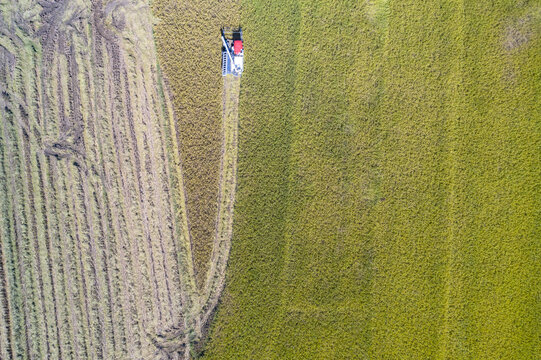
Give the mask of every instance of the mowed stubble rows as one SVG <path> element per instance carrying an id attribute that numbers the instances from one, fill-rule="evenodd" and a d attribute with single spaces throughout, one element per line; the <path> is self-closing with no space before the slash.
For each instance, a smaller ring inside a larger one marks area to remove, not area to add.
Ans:
<path id="1" fill-rule="evenodd" d="M 2 127 L 0 131 L 0 173 L 2 224 L 0 255 L 0 307 L 0 358 L 150 359 L 188 359 L 201 349 L 223 288 L 232 234 L 232 220 L 236 186 L 237 130 L 240 78 L 226 77 L 216 89 L 201 88 L 221 94 L 215 111 L 220 114 L 213 146 L 219 148 L 214 200 L 201 206 L 214 207 L 211 242 L 204 246 L 209 253 L 206 259 L 192 258 L 193 239 L 200 240 L 196 229 L 191 233 L 188 225 L 187 196 L 182 170 L 185 163 L 195 167 L 183 154 L 179 129 L 189 136 L 191 128 L 178 119 L 160 70 L 154 46 L 152 18 L 148 2 L 94 1 L 10 3 L 1 5 L 0 39 Z M 200 263 L 204 264 L 198 285 L 196 274 Z"/>
<path id="2" fill-rule="evenodd" d="M 93 1 L 1 3 L 0 8 L 0 103 L 0 193 L 0 306 L 0 358 L 109 359 L 185 358 L 185 307 L 189 306 L 186 293 L 190 291 L 185 257 L 189 244 L 178 155 L 168 149 L 178 147 L 170 102 L 164 90 L 155 55 L 150 10 L 145 1 L 125 3 Z M 162 338 L 172 335 L 183 339 L 173 344 L 162 344 Z"/>

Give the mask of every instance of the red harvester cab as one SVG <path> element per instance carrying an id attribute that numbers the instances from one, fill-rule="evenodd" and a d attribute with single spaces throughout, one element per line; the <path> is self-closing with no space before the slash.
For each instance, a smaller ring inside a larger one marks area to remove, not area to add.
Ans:
<path id="1" fill-rule="evenodd" d="M 234 43 L 234 54 L 237 55 L 241 53 L 243 46 L 242 40 L 235 40 Z"/>

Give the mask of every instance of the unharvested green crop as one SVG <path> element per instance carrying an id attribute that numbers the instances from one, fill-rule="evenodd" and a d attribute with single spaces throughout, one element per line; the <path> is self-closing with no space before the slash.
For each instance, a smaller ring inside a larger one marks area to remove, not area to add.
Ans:
<path id="1" fill-rule="evenodd" d="M 310 359 L 483 358 L 530 359 L 541 352 L 540 296 L 541 236 L 539 229 L 541 147 L 541 27 L 539 3 L 502 0 L 490 3 L 467 1 L 247 1 L 243 2 L 242 18 L 246 47 L 246 66 L 240 100 L 239 171 L 233 242 L 226 288 L 205 355 L 214 359 Z"/>
<path id="2" fill-rule="evenodd" d="M 224 26 L 237 26 L 239 17 L 239 1 L 216 1 L 202 0 L 188 1 L 166 0 L 152 0 L 153 14 L 157 20 L 154 29 L 155 39 L 159 58 L 170 91 L 173 95 L 173 104 L 180 146 L 179 150 L 182 163 L 187 203 L 189 227 L 192 241 L 197 282 L 200 288 L 204 285 L 211 258 L 212 249 L 217 227 L 220 168 L 222 154 L 222 101 L 221 50 L 220 29 Z"/>

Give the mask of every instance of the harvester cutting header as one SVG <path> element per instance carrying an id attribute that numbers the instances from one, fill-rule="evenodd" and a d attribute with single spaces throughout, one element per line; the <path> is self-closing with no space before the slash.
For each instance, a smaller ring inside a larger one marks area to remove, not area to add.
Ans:
<path id="1" fill-rule="evenodd" d="M 225 76 L 229 74 L 236 76 L 240 76 L 243 70 L 243 46 L 242 29 L 238 28 L 234 29 L 230 28 L 223 28 L 221 32 L 222 46 L 222 75 Z"/>

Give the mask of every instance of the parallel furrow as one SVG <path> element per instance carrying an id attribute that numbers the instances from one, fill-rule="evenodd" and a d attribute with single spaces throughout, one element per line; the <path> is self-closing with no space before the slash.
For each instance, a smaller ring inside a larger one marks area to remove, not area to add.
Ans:
<path id="1" fill-rule="evenodd" d="M 83 243 L 85 232 L 83 228 L 81 216 L 82 212 L 82 207 L 80 203 L 81 191 L 72 170 L 74 166 L 70 164 L 66 164 L 65 168 L 68 187 L 69 201 L 69 210 L 72 215 L 72 229 L 74 236 L 75 252 L 78 274 L 80 278 L 81 293 L 83 297 L 83 306 L 86 317 L 86 322 L 89 333 L 90 351 L 91 358 L 102 358 L 103 353 L 103 349 L 101 345 L 101 324 L 99 321 L 99 317 L 95 302 L 96 292 L 89 275 L 94 267 L 93 260 L 88 265 L 85 261 L 87 257 L 87 250 Z M 94 322 L 98 319 L 98 323 Z"/>
<path id="2" fill-rule="evenodd" d="M 155 191 L 156 203 L 160 198 L 166 204 L 171 204 L 171 190 L 169 186 L 169 168 L 165 165 L 156 171 L 155 164 L 167 164 L 168 161 L 165 137 L 163 130 L 164 123 L 163 102 L 156 90 L 158 83 L 156 76 L 156 70 L 152 66 L 150 74 L 150 78 L 145 77 L 146 81 L 143 84 L 145 93 L 150 95 L 150 103 L 153 117 L 147 126 L 150 127 L 148 131 L 153 133 L 150 143 L 150 147 L 155 160 L 151 160 L 152 170 L 155 186 Z M 160 227 L 160 231 L 163 235 L 163 239 L 160 243 L 165 270 L 171 315 L 171 320 L 173 324 L 177 323 L 178 314 L 181 306 L 180 295 L 180 282 L 176 254 L 174 226 L 168 225 L 173 223 L 173 215 L 169 206 L 158 206 L 158 219 L 163 219 L 159 223 Z M 152 86 L 146 86 L 148 81 Z"/>
<path id="3" fill-rule="evenodd" d="M 9 284 L 6 271 L 7 268 L 6 257 L 3 250 L 4 244 L 10 243 L 3 236 L 3 232 L 0 232 L 0 302 L 1 306 L 0 327 L 0 357 L 5 358 L 13 358 L 14 350 L 12 346 L 13 343 L 11 317 L 12 319 L 9 295 L 8 294 Z"/>
<path id="4" fill-rule="evenodd" d="M 72 333 L 72 338 L 74 351 L 77 358 L 85 359 L 91 356 L 91 347 L 88 325 L 88 321 L 85 316 L 86 312 L 86 308 L 81 289 L 77 264 L 75 242 L 75 235 L 73 229 L 73 220 L 71 216 L 71 208 L 68 203 L 72 200 L 68 192 L 68 186 L 64 178 L 65 169 L 61 161 L 54 159 L 50 161 L 51 173 L 51 181 L 57 184 L 57 193 L 55 206 L 58 216 L 58 232 L 60 236 L 60 242 L 58 245 L 58 250 L 61 256 L 64 270 L 66 295 L 68 308 L 67 312 L 69 316 Z"/>
<path id="5" fill-rule="evenodd" d="M 152 309 L 154 313 L 154 317 L 162 321 L 162 311 L 158 291 L 159 286 L 157 281 L 156 268 L 149 221 L 149 212 L 145 199 L 147 195 L 145 190 L 143 184 L 140 154 L 140 147 L 138 144 L 134 121 L 134 117 L 132 105 L 132 95 L 130 89 L 130 80 L 128 77 L 126 67 L 132 64 L 125 64 L 121 59 L 119 63 L 121 71 L 122 81 L 125 90 L 120 93 L 123 99 L 124 109 L 126 117 L 129 135 L 129 139 L 126 150 L 131 154 L 130 159 L 130 163 L 134 164 L 135 178 L 137 188 L 136 192 L 139 196 L 136 196 L 138 208 L 141 212 L 141 217 L 143 225 L 143 232 L 146 243 L 146 255 L 149 274 L 149 279 L 152 284 L 153 299 L 152 302 Z"/>
<path id="6" fill-rule="evenodd" d="M 52 327 L 51 332 L 51 336 L 55 341 L 51 341 L 54 346 L 50 348 L 50 356 L 53 357 L 63 358 L 62 350 L 63 350 L 60 327 L 61 321 L 58 309 L 56 295 L 56 286 L 55 282 L 52 262 L 51 241 L 49 227 L 50 222 L 46 207 L 47 201 L 43 179 L 43 172 L 41 162 L 40 155 L 37 151 L 35 154 L 35 160 L 37 171 L 37 184 L 35 191 L 39 199 L 39 206 L 37 210 L 40 218 L 40 224 L 39 228 L 43 231 L 44 248 L 40 253 L 45 255 L 43 271 L 43 275 L 47 282 L 48 287 L 50 287 L 50 291 L 47 291 L 47 297 L 46 304 L 52 308 L 49 312 L 52 318 L 48 319 L 48 325 Z"/>
<path id="7" fill-rule="evenodd" d="M 197 287 L 195 281 L 191 244 L 187 221 L 186 200 L 179 149 L 178 124 L 175 120 L 172 103 L 168 96 L 166 86 L 161 77 L 158 77 L 157 81 L 160 97 L 163 102 L 162 110 L 159 115 L 162 120 L 161 129 L 163 133 L 164 144 L 171 151 L 167 152 L 168 163 L 167 172 L 171 192 L 167 194 L 172 220 L 172 234 L 171 242 L 174 252 L 179 284 L 179 291 L 182 314 L 182 322 L 175 327 L 180 331 L 185 331 L 181 341 L 186 345 L 189 341 L 189 336 L 185 330 L 191 327 L 193 320 L 192 310 L 196 303 Z M 190 355 L 186 346 L 183 353 L 183 359 Z"/>
<path id="8" fill-rule="evenodd" d="M 19 276 L 17 266 L 15 266 L 14 241 L 11 230 L 9 200 L 7 199 L 8 189 L 8 182 L 5 164 L 6 159 L 5 150 L 5 145 L 0 146 L 0 265 L 1 269 L 0 280 L 0 299 L 2 306 L 0 323 L 2 327 L 0 334 L 1 350 L 0 357 L 14 359 L 14 355 L 18 353 L 18 347 L 17 338 L 24 341 L 24 333 L 21 335 L 21 328 L 24 328 L 24 322 L 18 321 L 18 318 L 22 320 L 24 313 L 20 315 L 21 309 L 19 287 Z M 7 82 L 8 69 L 4 67 L 0 67 L 0 80 Z M 4 126 L 0 126 L 0 143 L 6 145 L 4 134 Z M 3 124 L 7 121 L 3 112 L 0 112 L 0 123 Z M 7 55 L 4 51 L 0 51 L 0 59 L 7 60 Z M 6 105 L 2 97 L 0 97 L 0 105 L 4 110 Z"/>
<path id="9" fill-rule="evenodd" d="M 104 265 L 107 270 L 107 288 L 110 307 L 111 324 L 113 335 L 113 346 L 115 350 L 115 357 L 135 356 L 135 349 L 128 350 L 128 343 L 133 346 L 133 331 L 131 325 L 131 309 L 125 308 L 122 304 L 130 304 L 129 295 L 130 289 L 127 285 L 125 253 L 121 245 L 122 233 L 119 227 L 119 221 L 115 211 L 115 205 L 111 199 L 118 199 L 115 191 L 117 187 L 112 188 L 111 176 L 106 168 L 109 159 L 112 154 L 103 143 L 109 138 L 109 128 L 102 125 L 111 110 L 110 98 L 105 79 L 105 65 L 104 38 L 98 34 L 97 26 L 99 13 L 98 8 L 102 4 L 97 1 L 91 3 L 94 11 L 91 21 L 90 35 L 91 39 L 91 57 L 88 61 L 86 74 L 89 98 L 89 104 L 88 131 L 94 142 L 95 156 L 95 165 L 92 165 L 92 170 L 99 174 L 99 185 L 96 185 L 96 201 L 99 211 L 102 215 L 100 223 L 101 231 L 104 235 L 103 239 L 104 259 Z"/>
<path id="10" fill-rule="evenodd" d="M 45 160 L 40 168 L 39 178 L 40 180 L 41 194 L 43 201 L 44 225 L 46 233 L 47 243 L 47 251 L 49 255 L 48 269 L 50 273 L 51 280 L 54 297 L 54 305 L 56 321 L 57 335 L 60 346 L 60 357 L 63 353 L 68 359 L 78 355 L 76 349 L 73 348 L 75 341 L 75 337 L 70 319 L 70 311 L 66 285 L 65 266 L 61 252 L 63 237 L 59 230 L 59 223 L 56 208 L 56 202 L 52 199 L 56 198 L 57 189 L 52 187 L 54 183 L 51 172 L 50 158 Z M 39 155 L 36 155 L 40 163 Z"/>
<path id="11" fill-rule="evenodd" d="M 102 277 L 103 273 L 103 264 L 100 254 L 96 248 L 96 238 L 102 235 L 96 233 L 94 222 L 94 211 L 95 207 L 90 203 L 87 177 L 90 175 L 86 163 L 82 158 L 76 172 L 73 177 L 78 185 L 77 192 L 79 201 L 78 202 L 82 213 L 81 226 L 86 239 L 83 252 L 85 261 L 90 263 L 89 281 L 92 297 L 91 296 L 92 307 L 95 311 L 97 318 L 92 320 L 97 321 L 96 332 L 96 340 L 100 345 L 98 351 L 98 357 L 103 358 L 108 358 L 108 349 L 105 320 L 106 316 L 106 302 L 104 302 L 103 290 L 104 286 Z M 74 43 L 75 39 L 72 36 L 70 47 L 66 57 L 68 64 L 68 73 L 70 78 L 69 89 L 70 98 L 71 118 L 75 128 L 80 144 L 82 156 L 86 156 L 86 148 L 83 119 L 81 108 L 80 85 L 78 80 L 79 68 L 76 57 Z"/>
<path id="12" fill-rule="evenodd" d="M 27 358 L 34 359 L 34 350 L 31 345 L 31 339 L 35 337 L 32 328 L 32 322 L 34 317 L 34 312 L 30 307 L 33 299 L 31 297 L 33 280 L 31 268 L 27 262 L 24 253 L 24 241 L 23 224 L 21 224 L 21 211 L 17 200 L 20 194 L 17 190 L 16 182 L 14 175 L 17 171 L 16 164 L 18 156 L 18 149 L 16 144 L 12 145 L 13 135 L 9 125 L 12 120 L 7 117 L 13 113 L 7 113 L 3 120 L 4 135 L 3 139 L 6 150 L 4 161 L 8 168 L 6 174 L 8 174 L 8 191 L 10 215 L 9 220 L 11 224 L 12 232 L 11 236 L 14 238 L 14 263 L 17 264 L 20 284 L 23 310 L 22 308 L 22 315 L 24 319 L 24 335 L 21 340 L 25 342 L 25 346 L 24 353 Z M 15 147 L 14 151 L 11 146 Z"/>
<path id="13" fill-rule="evenodd" d="M 123 325 L 122 330 L 126 333 L 124 341 L 127 345 L 127 352 L 130 358 L 138 358 L 140 353 L 140 347 L 137 343 L 139 334 L 136 321 L 139 311 L 136 301 L 135 286 L 133 279 L 129 274 L 133 271 L 132 258 L 128 243 L 132 229 L 128 229 L 123 214 L 121 206 L 124 202 L 120 190 L 120 182 L 117 170 L 117 152 L 111 123 L 103 120 L 114 114 L 114 103 L 110 100 L 111 83 L 107 82 L 105 65 L 107 58 L 100 43 L 95 46 L 95 59 L 99 71 L 96 75 L 96 88 L 104 91 L 95 90 L 96 102 L 96 113 L 100 121 L 96 123 L 97 133 L 102 135 L 97 137 L 98 146 L 101 150 L 101 175 L 104 188 L 102 194 L 104 206 L 107 214 L 107 220 L 110 225 L 111 233 L 110 239 L 116 239 L 111 243 L 112 253 L 111 262 L 119 261 L 115 268 L 118 275 L 115 279 L 116 286 L 122 295 L 117 304 Z"/>
<path id="14" fill-rule="evenodd" d="M 148 127 L 151 123 L 147 93 L 144 88 L 144 74 L 141 64 L 142 60 L 135 56 L 136 61 L 127 65 L 130 71 L 135 74 L 134 80 L 130 82 L 125 68 L 124 80 L 132 86 L 126 86 L 126 96 L 128 105 L 132 105 L 136 113 L 131 117 L 134 121 L 130 123 L 130 133 L 134 147 L 140 150 L 136 159 L 137 180 L 140 191 L 140 203 L 143 210 L 144 223 L 149 234 L 147 247 L 151 255 L 150 259 L 153 270 L 160 321 L 155 324 L 160 328 L 169 323 L 172 317 L 170 291 L 167 271 L 160 246 L 163 242 L 163 234 L 160 228 L 161 218 L 157 212 L 162 208 L 162 200 L 154 196 L 155 189 L 160 186 L 152 180 L 153 164 L 149 157 L 156 150 L 151 144 L 155 135 L 148 131 Z M 163 313 L 167 307 L 169 315 L 165 317 Z M 144 162 L 144 168 L 141 163 Z"/>
<path id="15" fill-rule="evenodd" d="M 72 248 L 68 255 L 71 261 L 71 268 L 67 275 L 74 273 L 73 281 L 75 281 L 79 304 L 82 315 L 80 324 L 82 325 L 81 331 L 86 334 L 81 340 L 85 342 L 85 346 L 88 356 L 95 359 L 95 347 L 93 339 L 91 335 L 92 328 L 90 323 L 92 314 L 90 312 L 89 303 L 89 297 L 83 263 L 81 256 L 79 227 L 77 217 L 77 211 L 74 206 L 74 196 L 73 185 L 70 168 L 72 164 L 67 164 L 63 161 L 59 161 L 56 168 L 59 169 L 59 179 L 62 179 L 63 183 L 65 199 L 65 210 L 64 225 L 69 234 L 69 244 Z M 64 99 L 69 99 L 67 87 L 68 79 L 65 78 L 68 71 L 68 65 L 66 60 L 63 56 L 59 56 L 56 76 L 58 77 L 57 103 L 59 107 L 60 131 L 64 130 L 69 125 L 68 121 L 69 103 Z M 59 49 L 65 49 L 65 41 L 63 37 L 59 37 Z"/>
<path id="16" fill-rule="evenodd" d="M 75 284 L 71 273 L 72 267 L 69 257 L 72 253 L 69 249 L 71 238 L 70 234 L 65 233 L 69 229 L 66 225 L 67 205 L 65 201 L 65 187 L 62 175 L 57 168 L 58 159 L 47 157 L 43 167 L 46 188 L 43 190 L 48 197 L 48 212 L 51 223 L 49 227 L 51 231 L 50 241 L 54 259 L 53 264 L 56 268 L 55 272 L 60 278 L 58 292 L 55 298 L 59 300 L 59 305 L 63 320 L 61 325 L 64 342 L 64 354 L 70 354 L 74 358 L 87 357 L 87 347 L 84 339 L 79 338 L 79 323 L 82 318 L 82 313 L 75 303 L 77 298 L 73 292 Z M 41 125 L 46 137 L 57 137 L 60 130 L 60 123 L 46 119 L 49 115 L 52 119 L 60 119 L 64 116 L 62 87 L 59 76 L 61 66 L 59 56 L 50 56 L 48 65 L 42 67 L 41 94 L 42 104 L 41 111 L 48 115 L 42 115 Z"/>
<path id="17" fill-rule="evenodd" d="M 141 66 L 140 75 L 141 82 L 140 86 L 145 106 L 142 113 L 145 120 L 148 143 L 148 150 L 146 154 L 147 172 L 150 178 L 148 182 L 150 186 L 152 200 L 155 204 L 153 218 L 163 220 L 157 222 L 157 230 L 159 234 L 159 250 L 161 254 L 162 271 L 164 278 L 166 295 L 170 321 L 174 323 L 176 309 L 173 303 L 173 298 L 176 293 L 173 289 L 171 283 L 172 271 L 168 255 L 172 249 L 166 247 L 165 242 L 171 236 L 164 221 L 163 202 L 165 198 L 163 189 L 167 182 L 167 178 L 162 167 L 160 170 L 160 177 L 157 173 L 156 164 L 164 164 L 166 160 L 163 150 L 163 144 L 159 127 L 160 123 L 159 116 L 160 109 L 156 105 L 156 95 L 154 90 L 157 82 L 153 82 L 154 67 L 152 65 L 147 71 Z"/>
<path id="18" fill-rule="evenodd" d="M 27 189 L 25 193 L 27 217 L 30 219 L 30 225 L 27 237 L 33 244 L 33 253 L 37 276 L 37 295 L 39 303 L 38 313 L 40 313 L 41 321 L 40 319 L 41 327 L 40 332 L 44 330 L 42 334 L 47 356 L 51 356 L 51 343 L 56 342 L 51 339 L 50 327 L 54 325 L 54 321 L 48 321 L 49 317 L 49 311 L 46 305 L 45 292 L 48 292 L 44 285 L 43 276 L 43 268 L 40 254 L 42 253 L 39 241 L 41 237 L 38 233 L 36 214 L 37 211 L 35 201 L 34 193 L 35 189 L 34 186 L 32 151 L 30 144 L 31 140 L 32 132 L 27 133 L 24 129 L 21 129 L 22 134 L 23 152 L 23 157 L 26 168 L 26 178 L 25 185 Z M 23 110 L 20 115 L 26 127 L 30 128 L 28 116 Z M 23 96 L 26 98 L 26 92 Z"/>
<path id="19" fill-rule="evenodd" d="M 112 135 L 112 153 L 114 161 L 114 178 L 117 182 L 115 187 L 119 190 L 119 203 L 125 206 L 118 209 L 118 216 L 123 224 L 122 228 L 126 230 L 124 241 L 125 251 L 129 254 L 130 268 L 128 273 L 133 275 L 129 277 L 132 288 L 130 295 L 135 306 L 132 326 L 138 329 L 134 334 L 138 339 L 134 341 L 139 351 L 146 346 L 145 328 L 149 311 L 145 310 L 150 306 L 144 304 L 145 298 L 143 284 L 149 283 L 141 280 L 141 264 L 139 244 L 144 242 L 141 229 L 137 226 L 138 222 L 134 222 L 134 216 L 138 217 L 139 210 L 134 207 L 134 200 L 132 195 L 134 191 L 130 185 L 128 172 L 123 165 L 127 151 L 124 143 L 126 139 L 120 115 L 125 114 L 123 100 L 121 94 L 120 57 L 118 45 L 109 41 L 106 45 L 109 62 L 109 69 L 108 74 L 113 74 L 112 78 L 108 77 L 107 82 L 109 96 L 111 97 L 111 108 L 107 111 L 112 120 L 108 130 Z"/>
<path id="20" fill-rule="evenodd" d="M 43 233 L 45 250 L 45 257 L 44 261 L 46 265 L 44 277 L 50 285 L 51 289 L 49 294 L 53 315 L 54 328 L 56 339 L 57 354 L 50 354 L 59 358 L 63 358 L 64 351 L 70 352 L 70 344 L 65 337 L 70 331 L 64 332 L 61 328 L 67 319 L 62 316 L 64 309 L 58 294 L 57 273 L 56 267 L 62 266 L 60 260 L 53 252 L 53 240 L 59 235 L 52 232 L 55 226 L 54 215 L 49 212 L 50 196 L 52 192 L 46 190 L 47 186 L 44 179 L 47 179 L 47 160 L 43 155 L 42 149 L 43 141 L 45 118 L 44 113 L 47 109 L 47 93 L 43 91 L 45 82 L 41 79 L 42 71 L 39 56 L 35 60 L 34 72 L 33 74 L 35 97 L 34 114 L 36 127 L 33 132 L 36 135 L 34 147 L 35 159 L 37 170 L 37 186 L 36 191 L 39 195 L 38 198 L 39 204 L 40 224 L 39 228 L 43 229 Z M 60 294 L 65 297 L 63 290 Z"/>
<path id="21" fill-rule="evenodd" d="M 100 195 L 103 191 L 103 184 L 96 168 L 101 160 L 100 149 L 96 141 L 95 116 L 93 99 L 88 95 L 92 94 L 93 85 L 91 81 L 92 68 L 91 63 L 82 53 L 74 51 L 76 47 L 72 47 L 72 56 L 79 69 L 78 73 L 81 73 L 79 89 L 85 89 L 79 92 L 84 124 L 83 141 L 85 159 L 84 174 L 80 172 L 80 179 L 82 183 L 85 197 L 85 208 L 87 212 L 87 223 L 92 231 L 98 234 L 92 236 L 90 246 L 91 256 L 94 252 L 93 258 L 100 259 L 98 271 L 95 275 L 97 280 L 98 292 L 102 298 L 99 302 L 103 325 L 102 340 L 105 344 L 104 358 L 109 358 L 114 356 L 108 352 L 116 353 L 116 345 L 117 337 L 113 315 L 114 308 L 111 290 L 112 286 L 108 244 L 109 237 L 103 223 L 106 218 Z"/>

